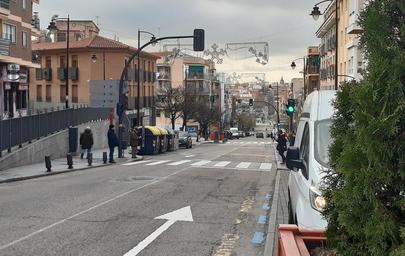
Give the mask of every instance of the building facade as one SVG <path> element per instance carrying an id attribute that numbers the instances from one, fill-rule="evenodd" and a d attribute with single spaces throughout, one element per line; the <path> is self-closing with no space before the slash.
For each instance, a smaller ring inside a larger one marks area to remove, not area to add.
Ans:
<path id="1" fill-rule="evenodd" d="M 217 93 L 214 81 L 215 79 L 215 65 L 207 60 L 189 55 L 170 52 L 156 52 L 152 54 L 161 57 L 157 61 L 157 95 L 161 86 L 169 85 L 174 88 L 181 87 L 186 88 L 186 94 L 192 96 L 197 96 L 205 98 L 209 102 L 211 96 L 216 97 L 216 102 L 221 101 L 221 94 Z M 165 127 L 171 127 L 170 119 L 166 117 L 163 111 L 157 111 L 156 124 Z M 175 128 L 178 129 L 183 126 L 183 118 L 178 118 L 175 124 Z M 189 119 L 187 126 L 195 128 L 198 127 L 198 124 Z"/>
<path id="2" fill-rule="evenodd" d="M 92 21 L 73 21 L 76 29 L 70 32 L 69 61 L 69 75 L 68 102 L 69 106 L 86 106 L 92 104 L 90 94 L 89 85 L 94 81 L 118 81 L 126 62 L 137 49 L 114 40 L 99 36 L 97 27 Z M 62 25 L 62 30 L 58 31 L 53 38 L 33 43 L 32 47 L 34 52 L 40 57 L 41 68 L 31 69 L 30 102 L 33 110 L 37 111 L 61 109 L 65 107 L 66 95 L 66 82 L 65 71 L 67 67 L 66 54 L 66 31 L 64 36 L 60 31 L 64 31 Z M 152 115 L 154 106 L 156 63 L 157 56 L 142 51 L 140 59 L 141 66 L 140 75 L 140 106 L 142 115 Z M 137 58 L 129 66 L 126 79 L 128 83 L 128 103 L 132 120 L 136 115 L 135 109 L 137 96 Z M 103 88 L 99 88 L 101 93 Z"/>
<path id="3" fill-rule="evenodd" d="M 39 0 L 2 0 L 0 3 L 0 20 L 1 24 L 0 52 L 0 66 L 1 78 L 0 82 L 1 86 L 0 93 L 0 113 L 3 118 L 10 118 L 27 115 L 28 111 L 29 79 L 29 69 L 40 66 L 34 62 L 31 47 L 31 36 L 40 35 L 40 27 L 38 13 L 33 14 L 33 4 L 39 4 Z"/>
<path id="4" fill-rule="evenodd" d="M 306 90 L 308 96 L 312 91 L 321 89 L 320 82 L 320 57 L 319 48 L 317 47 L 311 46 L 313 47 L 308 47 L 307 52 L 307 59 L 305 71 L 306 86 Z"/>

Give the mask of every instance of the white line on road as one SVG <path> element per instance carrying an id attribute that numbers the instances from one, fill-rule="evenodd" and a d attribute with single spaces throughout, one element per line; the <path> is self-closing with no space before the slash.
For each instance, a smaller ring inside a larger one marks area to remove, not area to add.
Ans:
<path id="1" fill-rule="evenodd" d="M 222 161 L 217 163 L 213 166 L 218 167 L 224 167 L 231 163 L 232 162 L 226 161 Z"/>
<path id="2" fill-rule="evenodd" d="M 147 164 L 145 165 L 152 166 L 157 165 L 169 162 L 172 160 L 162 160 L 160 161 L 159 161 Z"/>
<path id="3" fill-rule="evenodd" d="M 147 162 L 152 162 L 152 160 L 147 160 L 143 161 L 132 162 L 126 163 L 121 165 L 128 166 L 140 164 L 149 163 Z"/>
<path id="4" fill-rule="evenodd" d="M 212 161 L 207 160 L 204 160 L 191 164 L 191 166 L 202 166 L 207 164 L 211 162 Z"/>
<path id="5" fill-rule="evenodd" d="M 181 161 L 170 163 L 167 165 L 174 166 L 175 166 L 190 162 L 192 161 L 190 160 L 183 160 Z"/>
<path id="6" fill-rule="evenodd" d="M 189 158 L 196 156 L 194 155 L 188 155 L 184 157 Z"/>
<path id="7" fill-rule="evenodd" d="M 239 163 L 236 167 L 237 168 L 248 168 L 250 166 L 251 162 L 243 162 Z"/>
<path id="8" fill-rule="evenodd" d="M 272 164 L 270 163 L 263 163 L 260 165 L 260 169 L 265 170 L 263 169 L 267 170 L 271 170 L 272 166 Z"/>

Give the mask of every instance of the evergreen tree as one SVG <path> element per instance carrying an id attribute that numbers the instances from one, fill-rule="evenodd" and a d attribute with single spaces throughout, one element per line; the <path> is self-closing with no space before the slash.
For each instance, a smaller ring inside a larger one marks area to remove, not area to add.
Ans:
<path id="1" fill-rule="evenodd" d="M 363 82 L 344 83 L 335 103 L 336 112 L 332 129 L 333 144 L 330 149 L 331 168 L 324 179 L 324 194 L 329 206 L 323 213 L 328 222 L 328 239 L 338 250 L 339 255 L 405 255 L 404 239 L 405 235 L 405 123 L 405 0 L 374 0 L 368 1 L 360 19 L 360 24 L 364 30 L 360 40 L 368 63 Z"/>

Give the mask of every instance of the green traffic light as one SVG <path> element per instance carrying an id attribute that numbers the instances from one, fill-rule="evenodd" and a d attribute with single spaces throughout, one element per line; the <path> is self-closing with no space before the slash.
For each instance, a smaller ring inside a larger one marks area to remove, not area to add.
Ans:
<path id="1" fill-rule="evenodd" d="M 294 112 L 294 107 L 293 106 L 289 106 L 287 110 L 287 111 L 291 113 Z"/>

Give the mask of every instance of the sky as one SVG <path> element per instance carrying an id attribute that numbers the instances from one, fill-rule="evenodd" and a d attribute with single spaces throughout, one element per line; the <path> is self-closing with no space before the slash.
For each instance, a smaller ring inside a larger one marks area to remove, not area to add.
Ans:
<path id="1" fill-rule="evenodd" d="M 267 42 L 269 46 L 269 62 L 265 65 L 257 64 L 255 58 L 248 58 L 236 60 L 235 56 L 224 59 L 222 64 L 216 64 L 217 72 L 236 73 L 264 73 L 268 82 L 278 81 L 283 76 L 285 81 L 289 82 L 293 77 L 302 77 L 302 60 L 296 61 L 297 66 L 295 70 L 291 69 L 290 64 L 295 59 L 305 56 L 307 47 L 319 45 L 320 39 L 316 38 L 315 33 L 322 22 L 322 18 L 315 22 L 309 14 L 315 3 L 320 1 L 304 0 L 163 0 L 115 0 L 111 1 L 101 0 L 41 0 L 39 5 L 34 4 L 34 11 L 38 11 L 41 19 L 41 28 L 46 28 L 53 14 L 57 14 L 61 17 L 65 17 L 69 14 L 71 19 L 77 19 L 94 20 L 99 26 L 101 35 L 111 38 L 118 37 L 120 41 L 133 46 L 137 46 L 137 29 L 148 31 L 158 36 L 173 36 L 192 35 L 195 28 L 201 28 L 205 30 L 205 47 L 212 50 L 211 46 L 215 43 L 221 48 L 225 48 L 227 43 L 242 43 Z M 190 38 L 179 41 L 166 41 L 154 47 L 148 47 L 145 51 L 158 51 L 166 46 L 180 44 L 183 49 L 193 42 Z M 141 44 L 146 42 L 151 38 L 143 34 Z"/>

